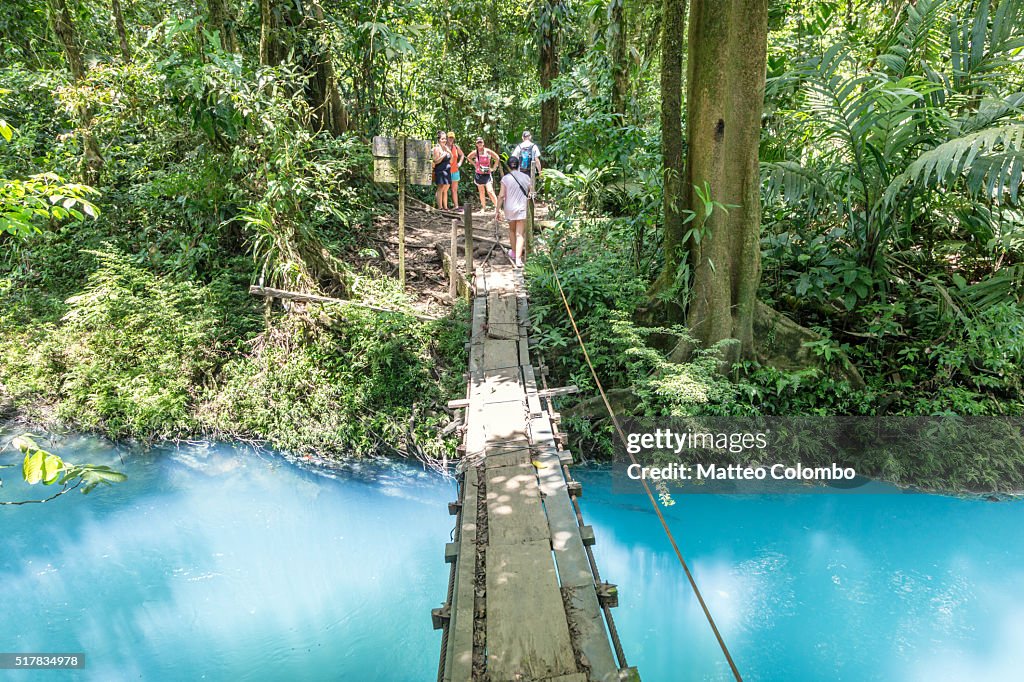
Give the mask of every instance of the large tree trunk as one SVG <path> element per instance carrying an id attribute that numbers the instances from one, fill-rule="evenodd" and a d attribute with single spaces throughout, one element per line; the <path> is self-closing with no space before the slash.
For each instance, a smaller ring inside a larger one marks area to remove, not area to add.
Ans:
<path id="1" fill-rule="evenodd" d="M 329 48 L 316 41 L 316 51 L 308 58 L 312 71 L 308 88 L 308 98 L 314 118 L 314 129 L 319 130 L 327 130 L 337 136 L 349 129 L 348 113 L 342 102 Z M 309 2 L 315 21 L 312 28 L 318 35 L 325 22 L 325 13 L 318 1 Z"/>
<path id="2" fill-rule="evenodd" d="M 681 259 L 682 240 L 684 231 L 682 177 L 683 170 L 682 105 L 682 66 L 683 44 L 686 10 L 686 0 L 663 0 L 661 42 L 661 116 L 663 183 L 663 206 L 664 222 L 663 237 L 664 267 L 649 293 L 652 297 L 671 288 L 675 282 Z M 671 321 L 679 321 L 678 316 L 667 310 L 665 316 Z"/>
<path id="3" fill-rule="evenodd" d="M 120 0 L 111 0 L 112 11 L 115 21 L 115 26 L 119 41 L 119 45 L 123 60 L 126 64 L 131 61 L 131 53 L 127 38 L 126 29 Z"/>
<path id="4" fill-rule="evenodd" d="M 628 95 L 629 80 L 626 37 L 627 29 L 627 23 L 624 0 L 609 0 L 608 9 L 608 21 L 607 41 L 609 52 L 609 57 L 613 78 L 613 86 L 611 102 L 613 112 L 625 117 Z M 682 36 L 681 31 L 677 36 L 677 42 Z"/>
<path id="5" fill-rule="evenodd" d="M 687 114 L 688 155 L 683 184 L 686 205 L 697 214 L 692 224 L 701 234 L 689 242 L 694 281 L 686 320 L 695 338 L 705 347 L 730 338 L 740 342 L 731 346 L 724 359 L 728 362 L 753 355 L 753 323 L 760 272 L 760 191 L 758 157 L 766 71 L 767 0 L 692 0 L 690 12 Z M 727 205 L 728 211 L 715 207 L 708 216 L 698 190 L 712 200 Z"/>
<path id="6" fill-rule="evenodd" d="M 65 0 L 50 0 L 50 12 L 53 29 L 64 50 L 73 79 L 77 85 L 85 78 L 85 69 L 80 46 L 75 28 L 72 14 Z M 79 121 L 79 133 L 81 138 L 83 153 L 81 164 L 81 174 L 84 183 L 93 186 L 98 184 L 100 174 L 104 162 L 98 145 L 91 131 L 92 110 L 88 105 L 78 105 L 77 110 Z"/>
<path id="7" fill-rule="evenodd" d="M 230 5 L 230 0 L 208 0 L 207 4 L 209 24 L 211 28 L 219 34 L 221 46 L 224 51 L 234 53 L 238 50 L 236 33 L 235 29 L 236 21 L 233 9 Z"/>
<path id="8" fill-rule="evenodd" d="M 544 9 L 541 19 L 540 62 L 540 71 L 539 75 L 541 90 L 549 91 L 553 82 L 559 75 L 559 58 L 560 18 L 564 10 L 563 0 L 545 0 Z M 541 103 L 541 128 L 540 133 L 541 148 L 546 151 L 553 141 L 557 133 L 559 125 L 559 99 L 555 96 L 548 96 Z"/>
<path id="9" fill-rule="evenodd" d="M 286 15 L 290 10 L 290 3 L 286 3 L 281 0 L 260 0 L 260 6 L 261 26 L 259 48 L 260 64 L 267 66 L 276 66 L 282 63 L 287 53 L 286 47 L 283 42 L 282 30 L 286 22 Z"/>

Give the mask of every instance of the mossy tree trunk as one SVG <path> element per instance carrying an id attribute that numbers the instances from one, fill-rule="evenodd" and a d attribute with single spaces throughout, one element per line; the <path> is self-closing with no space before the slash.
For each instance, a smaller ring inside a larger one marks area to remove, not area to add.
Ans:
<path id="1" fill-rule="evenodd" d="M 111 0 L 111 7 L 115 23 L 115 27 L 119 41 L 119 45 L 123 60 L 126 63 L 131 62 L 131 53 L 128 41 L 127 36 L 123 13 L 120 0 Z"/>
<path id="2" fill-rule="evenodd" d="M 683 201 L 682 182 L 683 162 L 682 113 L 682 69 L 683 41 L 686 11 L 686 0 L 663 0 L 661 28 L 661 73 L 660 78 L 663 181 L 663 210 L 664 218 L 663 241 L 664 261 L 662 271 L 649 292 L 652 297 L 671 289 L 676 279 L 680 264 L 683 233 Z M 672 314 L 670 309 L 663 314 L 671 321 L 679 321 L 680 316 Z"/>
<path id="3" fill-rule="evenodd" d="M 284 30 L 289 23 L 288 19 L 291 13 L 293 5 L 282 0 L 260 0 L 260 11 L 261 25 L 259 47 L 260 64 L 267 66 L 276 66 L 282 63 L 287 53 L 287 48 L 284 41 Z"/>
<path id="4" fill-rule="evenodd" d="M 540 38 L 540 53 L 539 76 L 541 90 L 549 91 L 553 82 L 560 73 L 559 57 L 560 20 L 564 11 L 563 0 L 544 0 L 542 12 L 539 18 Z M 556 136 L 559 126 L 559 101 L 557 96 L 547 96 L 541 103 L 541 121 L 540 140 L 542 150 L 546 151 Z"/>
<path id="5" fill-rule="evenodd" d="M 753 355 L 753 323 L 760 272 L 760 188 L 758 155 L 765 84 L 767 33 L 767 0 L 691 0 L 687 85 L 687 160 L 683 181 L 684 205 L 697 215 L 691 224 L 700 234 L 700 238 L 690 237 L 689 249 L 693 280 L 686 320 L 695 338 L 705 347 L 726 339 L 738 339 L 723 358 L 728 362 Z M 729 206 L 728 211 L 715 207 L 709 216 L 698 190 L 714 201 Z"/>
<path id="6" fill-rule="evenodd" d="M 207 4 L 209 24 L 211 28 L 219 34 L 222 49 L 227 52 L 237 52 L 238 48 L 235 28 L 236 22 L 234 9 L 231 5 L 229 0 L 208 0 Z"/>
<path id="7" fill-rule="evenodd" d="M 312 12 L 315 35 L 310 38 L 316 46 L 315 52 L 308 57 L 309 65 L 312 72 L 309 83 L 307 95 L 314 117 L 314 128 L 318 130 L 327 130 L 336 136 L 350 129 L 348 112 L 342 101 L 330 51 L 327 42 L 319 39 L 319 35 L 326 35 L 325 13 L 319 2 L 313 1 L 309 3 Z"/>
<path id="8" fill-rule="evenodd" d="M 66 0 L 49 0 L 50 19 L 53 30 L 63 49 L 74 82 L 77 86 L 84 80 L 86 72 L 80 44 L 74 21 L 74 15 Z M 85 103 L 77 105 L 79 130 L 82 146 L 81 175 L 84 183 L 93 186 L 97 186 L 104 161 L 97 142 L 91 130 L 92 118 L 92 108 Z"/>
<path id="9" fill-rule="evenodd" d="M 609 52 L 609 60 L 611 67 L 613 79 L 613 85 L 611 101 L 613 112 L 623 117 L 625 116 L 628 98 L 629 82 L 628 53 L 626 41 L 627 27 L 627 17 L 625 9 L 625 0 L 609 0 L 608 9 L 608 20 L 607 41 Z M 682 37 L 680 32 L 678 39 Z"/>

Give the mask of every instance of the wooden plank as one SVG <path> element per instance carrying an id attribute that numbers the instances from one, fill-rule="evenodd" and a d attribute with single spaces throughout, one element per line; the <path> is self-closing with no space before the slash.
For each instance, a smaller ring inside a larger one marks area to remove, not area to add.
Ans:
<path id="1" fill-rule="evenodd" d="M 518 320 L 516 310 L 516 299 L 513 293 L 499 290 L 491 290 L 488 295 L 488 337 L 496 339 L 519 339 Z"/>
<path id="2" fill-rule="evenodd" d="M 548 542 L 539 541 L 530 543 L 489 547 L 487 554 L 487 635 L 488 671 L 491 680 L 538 680 L 577 672 L 568 627 Z"/>
<path id="3" fill-rule="evenodd" d="M 527 433 L 525 409 L 521 401 L 498 403 L 491 402 L 483 404 L 480 409 L 480 417 L 487 444 L 495 444 L 515 440 L 523 440 L 527 438 Z"/>
<path id="4" fill-rule="evenodd" d="M 535 467 L 529 462 L 512 466 L 491 467 L 490 458 L 485 475 L 487 482 L 488 533 L 489 551 L 499 545 L 524 543 L 534 541 L 548 541 L 551 534 L 541 501 Z"/>
<path id="5" fill-rule="evenodd" d="M 456 566 L 456 573 L 449 629 L 448 649 L 445 653 L 446 660 L 445 671 L 445 680 L 452 682 L 461 682 L 472 679 L 472 651 L 475 568 L 476 518 L 477 500 L 477 476 L 475 467 L 465 472 L 462 501 L 464 505 L 460 528 L 460 542 L 466 549 L 460 553 Z"/>
<path id="6" fill-rule="evenodd" d="M 435 321 L 442 318 L 421 315 L 409 312 L 376 306 L 346 299 L 341 299 L 305 293 L 293 292 L 254 285 L 250 285 L 249 294 L 285 300 L 307 301 L 358 307 L 375 311 L 411 317 L 423 321 Z"/>
<path id="7" fill-rule="evenodd" d="M 530 322 L 528 310 L 528 301 L 524 293 L 517 296 L 517 314 L 520 333 L 522 337 L 522 341 L 526 343 L 526 336 L 530 328 Z"/>
<path id="8" fill-rule="evenodd" d="M 484 345 L 483 356 L 483 370 L 515 367 L 519 365 L 517 342 L 512 340 L 498 340 L 490 340 Z"/>
<path id="9" fill-rule="evenodd" d="M 540 417 L 543 411 L 537 389 L 537 384 L 534 371 L 532 365 L 525 365 L 522 370 L 523 376 L 523 384 L 526 391 L 526 398 L 529 411 L 531 417 Z"/>
<path id="10" fill-rule="evenodd" d="M 619 682 L 617 665 L 610 645 L 603 618 L 597 599 L 596 591 L 592 588 L 564 588 L 568 603 L 567 618 L 572 630 L 576 643 L 591 665 L 589 680 L 604 682 Z"/>
<path id="11" fill-rule="evenodd" d="M 522 401 L 524 397 L 524 392 L 519 370 L 515 368 L 495 370 L 487 372 L 483 380 L 474 386 L 471 392 L 471 399 L 487 402 L 506 402 L 516 400 Z"/>
<path id="12" fill-rule="evenodd" d="M 539 485 L 543 498 L 559 580 L 569 598 L 570 608 L 566 614 L 577 644 L 591 663 L 591 680 L 617 681 L 617 667 L 605 628 L 603 617 L 599 604 L 592 574 L 575 513 L 567 492 L 566 482 L 561 469 L 558 452 L 551 437 L 552 429 L 548 418 L 531 419 L 531 432 L 540 450 L 534 455 L 544 467 L 538 470 Z"/>
<path id="13" fill-rule="evenodd" d="M 514 441 L 498 446 L 489 448 L 487 454 L 486 463 L 488 467 L 501 467 L 528 464 L 532 461 L 533 455 L 529 447 L 528 441 L 523 440 L 521 441 Z"/>
<path id="14" fill-rule="evenodd" d="M 539 398 L 550 398 L 574 394 L 579 392 L 579 388 L 575 385 L 570 385 L 563 387 L 542 389 L 538 391 Z"/>
<path id="15" fill-rule="evenodd" d="M 525 367 L 531 364 L 529 352 L 529 346 L 525 339 L 518 344 L 518 360 L 519 364 Z"/>

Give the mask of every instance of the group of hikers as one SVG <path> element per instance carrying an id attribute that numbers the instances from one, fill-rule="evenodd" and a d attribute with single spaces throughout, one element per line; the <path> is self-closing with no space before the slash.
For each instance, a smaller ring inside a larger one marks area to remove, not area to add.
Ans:
<path id="1" fill-rule="evenodd" d="M 450 188 L 454 211 L 469 210 L 459 204 L 458 190 L 463 164 L 468 161 L 473 167 L 474 181 L 479 193 L 482 210 L 486 211 L 488 196 L 494 206 L 496 220 L 508 220 L 511 247 L 506 254 L 515 267 L 522 267 L 525 244 L 525 227 L 529 200 L 533 197 L 535 180 L 541 172 L 540 151 L 528 130 L 523 132 L 521 143 L 516 146 L 507 162 L 509 172 L 501 178 L 499 194 L 495 194 L 493 183 L 494 173 L 500 173 L 501 161 L 498 153 L 486 147 L 482 137 L 476 137 L 475 147 L 467 156 L 457 143 L 455 132 L 439 132 L 437 144 L 432 148 L 433 179 L 436 186 L 436 207 L 443 210 L 449 209 L 448 197 Z"/>

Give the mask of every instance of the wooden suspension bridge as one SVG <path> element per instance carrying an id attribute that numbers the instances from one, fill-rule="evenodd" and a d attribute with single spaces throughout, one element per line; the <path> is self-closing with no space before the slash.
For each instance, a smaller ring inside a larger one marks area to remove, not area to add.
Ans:
<path id="1" fill-rule="evenodd" d="M 592 528 L 584 524 L 579 505 L 582 488 L 570 475 L 571 454 L 564 448 L 551 398 L 575 390 L 546 388 L 546 367 L 535 369 L 530 354 L 528 303 L 522 273 L 507 264 L 476 267 L 466 398 L 450 402 L 449 407 L 465 410 L 458 500 L 448 506 L 456 518 L 454 540 L 445 547 L 445 559 L 451 564 L 447 603 L 433 612 L 434 627 L 443 630 L 438 680 L 446 682 L 487 681 L 618 682 L 640 679 L 636 669 L 628 667 L 610 611 L 618 603 L 616 586 L 602 581 L 590 547 L 596 542 Z"/>
<path id="2" fill-rule="evenodd" d="M 482 235 L 474 231 L 472 212 L 468 211 L 451 221 L 450 248 L 441 261 L 450 275 L 450 297 L 466 290 L 473 301 L 466 397 L 448 402 L 451 409 L 464 410 L 459 470 L 459 499 L 448 506 L 456 518 L 453 540 L 445 546 L 445 559 L 450 565 L 447 600 L 432 612 L 434 627 L 443 631 L 437 680 L 448 682 L 640 682 L 638 671 L 628 665 L 610 610 L 617 605 L 617 586 L 602 580 L 591 548 L 596 541 L 592 527 L 585 525 L 579 503 L 583 487 L 570 476 L 571 453 L 565 448 L 552 398 L 577 391 L 575 387 L 548 388 L 546 367 L 531 360 L 528 303 L 522 272 L 507 262 L 494 219 L 485 219 Z M 271 289 L 259 285 L 249 288 L 252 294 L 285 300 L 358 306 L 425 319 L 429 317 L 326 297 Z M 474 259 L 474 242 L 491 244 L 478 265 Z M 399 272 L 404 259 L 404 235 L 399 227 Z M 458 239 L 463 241 L 464 267 L 458 258 Z M 452 214 L 423 207 L 418 208 L 454 218 Z"/>

